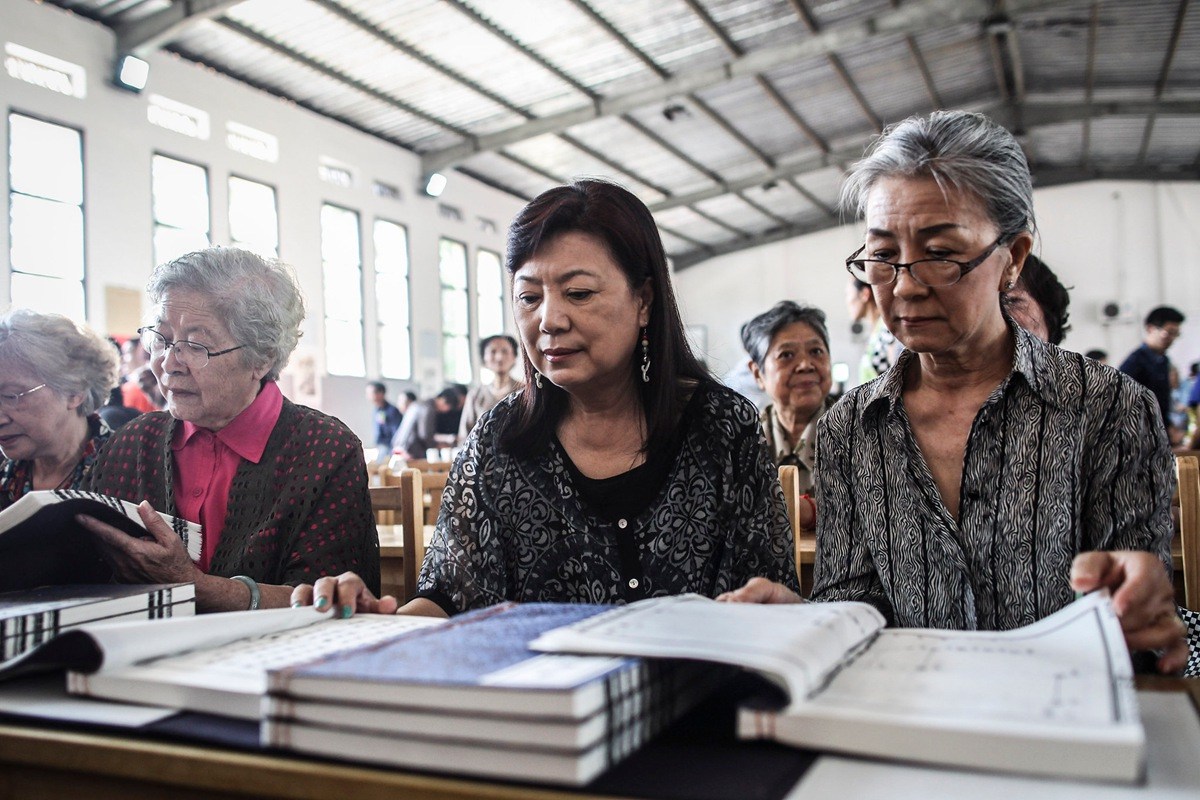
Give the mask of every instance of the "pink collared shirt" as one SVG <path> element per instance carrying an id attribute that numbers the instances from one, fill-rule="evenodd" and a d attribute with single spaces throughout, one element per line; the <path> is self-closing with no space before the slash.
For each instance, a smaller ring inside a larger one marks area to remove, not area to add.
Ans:
<path id="1" fill-rule="evenodd" d="M 175 466 L 174 481 L 174 497 L 177 514 L 187 520 L 203 525 L 203 546 L 199 566 L 206 574 L 221 537 L 227 515 L 229 496 L 238 467 L 243 460 L 258 464 L 280 415 L 283 399 L 277 384 L 273 381 L 265 384 L 253 402 L 221 430 L 214 432 L 184 421 L 176 429 L 172 445 Z"/>

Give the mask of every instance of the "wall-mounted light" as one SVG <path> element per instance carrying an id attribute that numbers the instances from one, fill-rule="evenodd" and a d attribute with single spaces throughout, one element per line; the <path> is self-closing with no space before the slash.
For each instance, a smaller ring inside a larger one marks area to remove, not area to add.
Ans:
<path id="1" fill-rule="evenodd" d="M 429 196 L 435 198 L 440 196 L 446 187 L 447 183 L 447 178 L 443 174 L 434 172 L 430 175 L 424 189 L 425 193 Z"/>
<path id="2" fill-rule="evenodd" d="M 147 85 L 149 73 L 149 64 L 144 60 L 132 55 L 125 55 L 118 60 L 114 76 L 114 84 L 118 87 L 134 92 L 141 92 Z"/>

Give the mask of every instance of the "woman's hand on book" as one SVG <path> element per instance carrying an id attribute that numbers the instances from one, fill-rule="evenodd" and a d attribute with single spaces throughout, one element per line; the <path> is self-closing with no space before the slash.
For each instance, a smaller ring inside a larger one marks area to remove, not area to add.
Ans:
<path id="1" fill-rule="evenodd" d="M 138 513 L 148 536 L 136 537 L 88 515 L 79 514 L 75 519 L 101 543 L 105 558 L 111 566 L 117 580 L 124 583 L 167 583 L 196 582 L 202 575 L 189 556 L 183 542 L 162 517 L 146 500 L 138 504 Z"/>
<path id="2" fill-rule="evenodd" d="M 734 602 L 768 604 L 798 603 L 805 602 L 802 598 L 784 585 L 762 577 L 753 577 L 743 587 L 720 595 L 715 599 L 725 602 Z"/>
<path id="3" fill-rule="evenodd" d="M 313 585 L 301 584 L 292 591 L 291 602 L 293 607 L 313 605 L 316 611 L 324 613 L 332 609 L 336 615 L 346 619 L 356 613 L 368 613 L 395 614 L 399 604 L 395 597 L 387 595 L 381 598 L 376 598 L 358 575 L 352 572 L 346 572 L 336 577 L 321 577 Z"/>
<path id="4" fill-rule="evenodd" d="M 1185 627 L 1177 614 L 1173 588 L 1160 560 L 1151 553 L 1139 551 L 1082 552 L 1074 560 L 1071 571 L 1071 585 L 1077 591 L 1087 592 L 1103 588 L 1111 590 L 1113 607 L 1119 618 L 1130 651 L 1154 650 L 1163 652 L 1158 661 L 1159 671 L 1170 674 L 1180 671 L 1186 664 L 1189 653 Z"/>

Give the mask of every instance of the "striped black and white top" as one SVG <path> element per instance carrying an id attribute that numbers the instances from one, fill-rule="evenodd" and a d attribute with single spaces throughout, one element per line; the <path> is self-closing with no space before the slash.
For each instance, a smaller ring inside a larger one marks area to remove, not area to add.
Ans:
<path id="1" fill-rule="evenodd" d="M 818 436 L 817 490 L 820 513 L 813 598 L 821 600 L 864 600 L 878 606 L 894 626 L 1005 630 L 1031 623 L 1070 603 L 1069 569 L 1075 554 L 1091 550 L 1137 549 L 1156 553 L 1170 571 L 1172 459 L 1154 396 L 1119 371 L 1045 343 L 1010 323 L 1016 340 L 1013 370 L 978 411 L 966 446 L 958 521 L 948 513 L 912 432 L 902 398 L 905 372 L 916 367 L 914 353 L 904 351 L 893 368 L 875 381 L 855 389 L 823 417 Z"/>

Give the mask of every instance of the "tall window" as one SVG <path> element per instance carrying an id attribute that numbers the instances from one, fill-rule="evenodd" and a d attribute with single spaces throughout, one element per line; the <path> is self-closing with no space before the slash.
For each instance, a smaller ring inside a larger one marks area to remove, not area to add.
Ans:
<path id="1" fill-rule="evenodd" d="M 478 335 L 481 339 L 488 336 L 504 332 L 504 291 L 503 270 L 499 254 L 488 250 L 481 249 L 477 251 L 476 268 L 476 280 Z"/>
<path id="2" fill-rule="evenodd" d="M 83 174 L 81 132 L 12 112 L 9 116 L 9 180 L 11 292 L 12 305 L 63 314 L 81 322 L 85 319 L 84 276 Z"/>
<path id="3" fill-rule="evenodd" d="M 441 300 L 443 343 L 443 369 L 445 381 L 467 384 L 472 381 L 470 341 L 467 254 L 465 245 L 443 237 L 439 243 L 439 270 L 441 286 Z"/>
<path id="4" fill-rule="evenodd" d="M 277 206 L 275 189 L 271 186 L 231 175 L 229 179 L 229 216 L 231 244 L 269 258 L 278 258 L 279 232 Z"/>
<path id="5" fill-rule="evenodd" d="M 381 375 L 387 378 L 408 379 L 412 377 L 409 284 L 409 269 L 407 231 L 403 226 L 384 220 L 376 220 L 374 224 L 375 286 Z"/>
<path id="6" fill-rule="evenodd" d="M 152 191 L 154 226 L 154 264 L 161 264 L 183 254 L 208 247 L 210 243 L 210 212 L 207 171 L 204 167 L 160 155 L 154 155 L 152 162 Z"/>
<path id="7" fill-rule="evenodd" d="M 327 371 L 334 375 L 365 376 L 365 365 L 363 330 L 362 269 L 359 216 L 356 212 L 325 203 L 321 211 L 322 252 L 325 317 L 325 350 Z"/>

